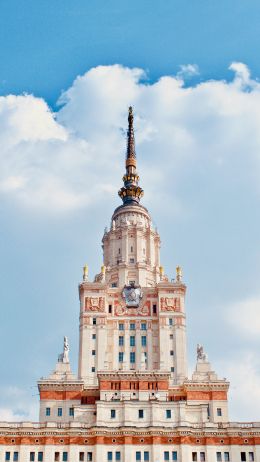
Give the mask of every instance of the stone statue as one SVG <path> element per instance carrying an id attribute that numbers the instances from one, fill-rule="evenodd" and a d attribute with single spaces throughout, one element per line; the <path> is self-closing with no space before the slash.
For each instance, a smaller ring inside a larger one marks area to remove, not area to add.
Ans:
<path id="1" fill-rule="evenodd" d="M 204 353 L 204 349 L 202 345 L 198 344 L 197 345 L 197 360 L 204 361 L 208 361 L 208 358 L 206 353 Z"/>
<path id="2" fill-rule="evenodd" d="M 64 337 L 64 341 L 63 354 L 63 362 L 68 363 L 69 361 L 69 346 L 68 339 L 65 335 Z"/>
<path id="3" fill-rule="evenodd" d="M 67 363 L 69 363 L 69 348 L 68 337 L 64 336 L 63 353 L 59 354 L 58 358 L 58 362 Z"/>

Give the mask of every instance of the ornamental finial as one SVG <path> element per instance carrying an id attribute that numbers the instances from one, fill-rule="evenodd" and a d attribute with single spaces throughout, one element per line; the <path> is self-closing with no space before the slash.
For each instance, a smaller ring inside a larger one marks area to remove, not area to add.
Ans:
<path id="1" fill-rule="evenodd" d="M 88 264 L 84 265 L 83 270 L 83 281 L 88 281 L 88 265 L 86 265 Z"/>
<path id="2" fill-rule="evenodd" d="M 181 282 L 182 278 L 182 268 L 179 266 L 177 266 L 176 269 L 176 278 L 177 282 Z"/>

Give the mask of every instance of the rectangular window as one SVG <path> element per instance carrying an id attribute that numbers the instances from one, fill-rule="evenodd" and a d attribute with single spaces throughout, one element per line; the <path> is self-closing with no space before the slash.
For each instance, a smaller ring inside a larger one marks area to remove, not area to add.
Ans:
<path id="1" fill-rule="evenodd" d="M 112 312 L 112 306 L 113 305 L 109 304 L 109 308 L 108 311 L 110 315 Z"/>
<path id="2" fill-rule="evenodd" d="M 115 456 L 115 460 L 117 461 L 121 461 L 121 455 L 120 451 L 116 451 Z"/>
<path id="3" fill-rule="evenodd" d="M 51 415 L 51 411 L 50 407 L 46 407 L 46 414 L 45 412 L 46 416 L 50 416 Z"/>
<path id="4" fill-rule="evenodd" d="M 94 365 L 91 369 L 91 372 L 95 372 L 95 368 Z"/>
<path id="5" fill-rule="evenodd" d="M 169 419 L 171 418 L 171 410 L 167 409 L 166 412 L 166 418 Z"/>
<path id="6" fill-rule="evenodd" d="M 171 367 L 171 372 L 173 373 L 175 369 L 174 367 Z"/>
<path id="7" fill-rule="evenodd" d="M 146 323 L 141 323 L 141 330 L 146 330 L 146 328 L 147 330 Z"/>
<path id="8" fill-rule="evenodd" d="M 112 452 L 108 451 L 110 452 L 107 452 L 107 459 L 108 461 L 112 461 L 113 459 L 112 455 L 113 456 Z"/>
<path id="9" fill-rule="evenodd" d="M 92 356 L 95 356 L 96 352 L 95 350 L 92 350 Z"/>
<path id="10" fill-rule="evenodd" d="M 96 319 L 97 318 L 93 318 L 93 325 L 96 325 L 97 324 Z"/>
<path id="11" fill-rule="evenodd" d="M 173 319 L 171 318 L 169 318 L 169 325 L 172 326 L 173 324 Z"/>
<path id="12" fill-rule="evenodd" d="M 136 453 L 136 461 L 141 461 L 141 453 L 142 452 L 138 451 Z"/>
<path id="13" fill-rule="evenodd" d="M 173 356 L 174 356 L 174 351 L 172 350 L 170 350 L 170 355 Z"/>
<path id="14" fill-rule="evenodd" d="M 59 452 L 55 452 L 55 454 L 54 458 L 55 462 L 58 462 L 60 459 L 60 453 Z"/>
<path id="15" fill-rule="evenodd" d="M 169 455 L 169 451 L 165 451 L 164 454 L 164 461 L 169 461 L 170 460 Z"/>
<path id="16" fill-rule="evenodd" d="M 6 452 L 5 455 L 5 461 L 10 461 L 11 460 L 10 457 L 10 452 Z"/>
<path id="17" fill-rule="evenodd" d="M 221 408 L 217 408 L 217 416 L 220 416 L 218 417 L 222 416 L 222 409 Z"/>
<path id="18" fill-rule="evenodd" d="M 38 452 L 38 462 L 43 462 L 43 452 Z"/>
<path id="19" fill-rule="evenodd" d="M 246 462 L 246 452 L 241 452 L 241 462 Z"/>
<path id="20" fill-rule="evenodd" d="M 216 454 L 216 458 L 217 462 L 222 462 L 222 453 L 221 452 L 217 452 Z"/>
<path id="21" fill-rule="evenodd" d="M 134 258 L 130 258 L 129 261 L 130 263 L 134 263 Z"/>
<path id="22" fill-rule="evenodd" d="M 130 323 L 130 330 L 135 330 L 135 323 Z"/>
<path id="23" fill-rule="evenodd" d="M 59 407 L 57 413 L 58 417 L 61 417 L 62 415 L 62 408 Z"/>
<path id="24" fill-rule="evenodd" d="M 119 336 L 119 341 L 118 342 L 119 346 L 123 346 L 124 344 L 124 336 Z"/>
<path id="25" fill-rule="evenodd" d="M 63 462 L 67 462 L 68 460 L 68 452 L 63 452 L 63 456 L 62 460 Z"/>
<path id="26" fill-rule="evenodd" d="M 116 416 L 116 410 L 115 409 L 111 409 L 111 418 L 115 418 Z"/>
<path id="27" fill-rule="evenodd" d="M 119 330 L 122 331 L 124 330 L 124 324 L 123 323 L 119 323 Z"/>
<path id="28" fill-rule="evenodd" d="M 88 452 L 87 455 L 87 460 L 88 462 L 92 462 L 93 458 L 92 456 L 92 452 Z"/>
<path id="29" fill-rule="evenodd" d="M 138 414 L 139 418 L 143 418 L 144 416 L 144 410 L 143 409 L 139 409 Z"/>
<path id="30" fill-rule="evenodd" d="M 170 339 L 173 340 L 173 334 L 170 334 Z"/>
<path id="31" fill-rule="evenodd" d="M 157 312 L 157 305 L 155 304 L 153 304 L 153 314 L 156 314 Z"/>
<path id="32" fill-rule="evenodd" d="M 205 462 L 206 458 L 205 460 L 205 452 L 200 452 L 200 460 L 201 462 Z"/>
<path id="33" fill-rule="evenodd" d="M 146 336 L 142 336 L 141 339 L 141 343 L 142 347 L 146 347 L 147 345 L 147 337 Z"/>
<path id="34" fill-rule="evenodd" d="M 252 462 L 254 461 L 254 453 L 253 452 L 249 452 L 249 461 Z"/>
<path id="35" fill-rule="evenodd" d="M 92 334 L 92 339 L 95 340 L 96 338 L 96 334 Z"/>
<path id="36" fill-rule="evenodd" d="M 35 452 L 30 452 L 30 462 L 34 462 L 35 460 Z"/>
<path id="37" fill-rule="evenodd" d="M 114 282 L 111 284 L 112 288 L 116 288 L 117 287 L 117 283 L 115 282 Z"/>
<path id="38" fill-rule="evenodd" d="M 79 460 L 80 462 L 84 462 L 84 452 L 80 452 L 79 455 Z"/>
<path id="39" fill-rule="evenodd" d="M 13 454 L 13 461 L 17 462 L 18 460 L 18 452 L 15 451 Z"/>
<path id="40" fill-rule="evenodd" d="M 74 417 L 74 409 L 75 408 L 71 407 L 69 409 L 69 415 L 70 417 Z"/>
<path id="41" fill-rule="evenodd" d="M 172 454 L 172 461 L 177 461 L 177 451 L 173 451 Z"/>
<path id="42" fill-rule="evenodd" d="M 130 336 L 130 346 L 133 346 L 131 347 L 135 346 L 135 336 Z"/>
<path id="43" fill-rule="evenodd" d="M 123 362 L 124 358 L 124 353 L 123 352 L 119 352 L 119 357 L 118 355 L 119 362 Z"/>
<path id="44" fill-rule="evenodd" d="M 192 462 L 197 462 L 198 458 L 197 460 L 197 452 L 192 452 Z"/>
<path id="45" fill-rule="evenodd" d="M 135 363 L 135 352 L 130 352 L 130 362 L 131 364 Z"/>
<path id="46" fill-rule="evenodd" d="M 225 462 L 229 462 L 230 460 L 229 452 L 224 452 L 224 460 Z"/>
<path id="47" fill-rule="evenodd" d="M 144 461 L 149 461 L 149 452 L 148 451 L 144 451 Z"/>

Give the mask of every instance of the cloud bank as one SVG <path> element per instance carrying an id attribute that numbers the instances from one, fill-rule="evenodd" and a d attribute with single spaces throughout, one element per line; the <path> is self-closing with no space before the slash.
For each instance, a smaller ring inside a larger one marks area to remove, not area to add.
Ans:
<path id="1" fill-rule="evenodd" d="M 213 170 L 230 171 L 233 164 L 249 162 L 251 169 L 247 171 L 254 181 L 253 187 L 259 191 L 260 113 L 260 83 L 251 79 L 249 69 L 243 63 L 234 63 L 229 67 L 235 76 L 230 82 L 220 81 L 208 81 L 186 88 L 184 82 L 185 74 L 198 73 L 197 67 L 193 65 L 182 66 L 181 72 L 176 76 L 164 76 L 154 83 L 149 83 L 143 70 L 125 68 L 118 65 L 97 67 L 76 78 L 71 87 L 61 95 L 59 101 L 60 109 L 55 113 L 51 111 L 46 102 L 31 95 L 0 97 L 0 133 L 1 153 L 0 194 L 24 206 L 43 211 L 68 212 L 102 199 L 104 192 L 113 195 L 118 185 L 118 165 L 122 166 L 122 158 L 125 148 L 126 111 L 130 104 L 134 106 L 136 117 L 136 135 L 138 150 L 143 154 L 139 161 L 145 167 L 149 166 L 155 189 L 159 188 L 172 168 L 172 178 L 178 186 L 188 163 L 194 166 L 196 176 L 200 177 L 203 169 L 207 169 L 209 176 Z M 106 172 L 105 181 L 100 176 L 101 170 Z M 86 176 L 89 185 L 86 190 Z"/>
<path id="2" fill-rule="evenodd" d="M 28 95 L 0 97 L 0 200 L 9 206 L 14 204 L 22 210 L 33 211 L 34 216 L 68 216 L 76 210 L 89 211 L 93 205 L 98 207 L 107 199 L 115 197 L 123 171 L 128 105 L 134 105 L 138 162 L 141 184 L 145 191 L 144 203 L 149 209 L 150 203 L 161 221 L 163 213 L 179 218 L 178 224 L 186 220 L 196 243 L 189 258 L 200 261 L 199 271 L 206 276 L 205 284 L 209 284 L 210 276 L 205 269 L 209 267 L 213 278 L 216 267 L 216 280 L 221 276 L 225 293 L 230 295 L 229 303 L 224 299 L 221 318 L 227 338 L 242 338 L 246 346 L 222 362 L 213 359 L 213 366 L 220 375 L 226 375 L 231 381 L 231 403 L 238 403 L 233 414 L 237 418 L 246 418 L 249 412 L 253 415 L 257 407 L 250 408 L 251 402 L 259 402 L 260 367 L 255 355 L 259 347 L 259 290 L 257 281 L 260 276 L 259 227 L 260 122 L 260 84 L 250 76 L 250 70 L 242 63 L 232 63 L 230 67 L 231 81 L 213 80 L 190 86 L 184 80 L 200 73 L 196 65 L 183 65 L 176 76 L 164 76 L 152 84 L 142 69 L 130 69 L 118 65 L 97 67 L 76 78 L 71 87 L 60 96 L 56 112 L 52 111 L 43 99 Z M 26 397 L 18 390 L 8 390 L 4 395 L 11 408 L 7 408 L 4 402 L 0 403 L 0 419 L 16 420 L 25 419 L 35 415 Z M 246 255 L 250 255 L 248 267 L 244 271 L 248 286 L 234 274 Z M 251 290 L 248 275 L 251 271 L 256 282 L 255 293 L 239 299 L 239 289 L 245 293 Z M 223 352 L 224 336 L 221 329 L 220 356 Z M 200 304 L 208 304 L 210 299 L 206 289 L 205 299 Z M 217 320 L 216 311 L 209 311 L 211 319 Z M 169 220 L 170 227 L 177 223 Z M 206 310 L 200 314 L 202 320 Z M 251 378 L 245 382 L 245 375 Z"/>

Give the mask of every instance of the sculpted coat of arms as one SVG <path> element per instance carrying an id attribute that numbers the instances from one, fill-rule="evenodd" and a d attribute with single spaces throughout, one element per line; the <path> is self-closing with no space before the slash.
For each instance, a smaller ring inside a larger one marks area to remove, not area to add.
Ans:
<path id="1" fill-rule="evenodd" d="M 105 310 L 105 301 L 104 297 L 86 297 L 85 300 L 85 311 L 97 311 L 104 312 Z"/>
<path id="2" fill-rule="evenodd" d="M 122 296 L 125 301 L 127 307 L 132 308 L 138 308 L 141 300 L 143 296 L 143 294 L 139 285 L 137 287 L 134 283 L 130 285 L 125 285 L 122 292 Z"/>

